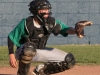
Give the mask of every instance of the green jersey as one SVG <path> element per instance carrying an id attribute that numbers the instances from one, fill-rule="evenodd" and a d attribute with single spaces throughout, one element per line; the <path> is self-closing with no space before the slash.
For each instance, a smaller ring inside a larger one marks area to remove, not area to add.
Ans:
<path id="1" fill-rule="evenodd" d="M 19 42 L 21 38 L 25 37 L 29 35 L 26 27 L 26 19 L 22 19 L 22 21 L 12 30 L 8 36 L 9 36 L 9 37 L 12 41 L 17 47 L 21 46 L 20 42 Z M 66 32 L 67 31 L 69 27 L 60 21 L 59 20 L 55 20 L 56 25 L 57 24 L 60 24 L 61 28 L 60 26 L 61 30 L 60 28 L 60 34 L 65 37 L 68 35 Z"/>

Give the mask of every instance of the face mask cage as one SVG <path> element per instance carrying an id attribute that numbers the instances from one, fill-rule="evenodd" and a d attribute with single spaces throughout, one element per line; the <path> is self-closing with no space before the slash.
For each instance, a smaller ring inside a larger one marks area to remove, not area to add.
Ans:
<path id="1" fill-rule="evenodd" d="M 46 18 L 42 17 L 46 14 L 49 14 L 47 15 L 51 16 L 51 8 L 52 8 L 50 3 L 48 2 L 50 1 L 44 0 L 32 0 L 34 1 L 30 2 L 29 6 L 31 7 L 29 9 L 31 13 L 35 16 L 41 21 L 42 21 Z M 38 11 L 38 10 L 42 10 L 43 9 L 48 9 L 50 11 L 47 13 L 43 13 L 39 14 Z"/>
<path id="2" fill-rule="evenodd" d="M 45 9 L 49 9 L 50 13 L 51 11 L 50 12 L 51 9 L 51 3 L 50 5 L 49 1 L 45 0 L 32 0 L 34 1 L 30 2 L 29 7 L 30 5 L 29 11 L 30 9 L 30 12 L 34 15 L 38 14 L 38 10 Z"/>

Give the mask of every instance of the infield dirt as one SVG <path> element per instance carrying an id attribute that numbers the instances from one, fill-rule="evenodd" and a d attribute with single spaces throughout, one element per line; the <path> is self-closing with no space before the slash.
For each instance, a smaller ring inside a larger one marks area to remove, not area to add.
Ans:
<path id="1" fill-rule="evenodd" d="M 60 73 L 54 74 L 52 75 L 100 75 L 100 66 L 77 66 L 77 65 L 71 69 L 65 71 Z M 18 68 L 7 67 L 4 67 L 0 68 L 0 75 L 5 75 L 10 74 L 8 75 L 12 74 L 10 75 L 16 75 L 17 71 Z M 30 72 L 35 68 L 33 67 L 31 67 Z"/>

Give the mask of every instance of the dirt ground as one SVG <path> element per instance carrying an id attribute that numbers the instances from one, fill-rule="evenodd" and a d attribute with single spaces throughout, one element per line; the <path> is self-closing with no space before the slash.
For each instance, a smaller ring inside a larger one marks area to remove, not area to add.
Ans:
<path id="1" fill-rule="evenodd" d="M 100 75 L 100 66 L 76 66 L 74 67 L 73 68 L 57 74 L 53 74 L 55 75 Z M 18 68 L 5 67 L 1 68 L 0 69 L 0 75 L 9 75 L 7 74 L 12 75 L 16 75 L 17 69 Z M 32 71 L 34 67 L 33 67 L 29 70 Z"/>

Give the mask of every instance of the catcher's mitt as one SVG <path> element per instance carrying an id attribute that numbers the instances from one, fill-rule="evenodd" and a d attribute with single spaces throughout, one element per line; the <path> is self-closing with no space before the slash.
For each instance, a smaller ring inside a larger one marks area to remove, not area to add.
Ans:
<path id="1" fill-rule="evenodd" d="M 85 36 L 84 33 L 84 27 L 87 26 L 91 26 L 92 25 L 92 21 L 80 21 L 75 24 L 75 29 L 76 33 L 79 38 L 83 38 Z"/>

